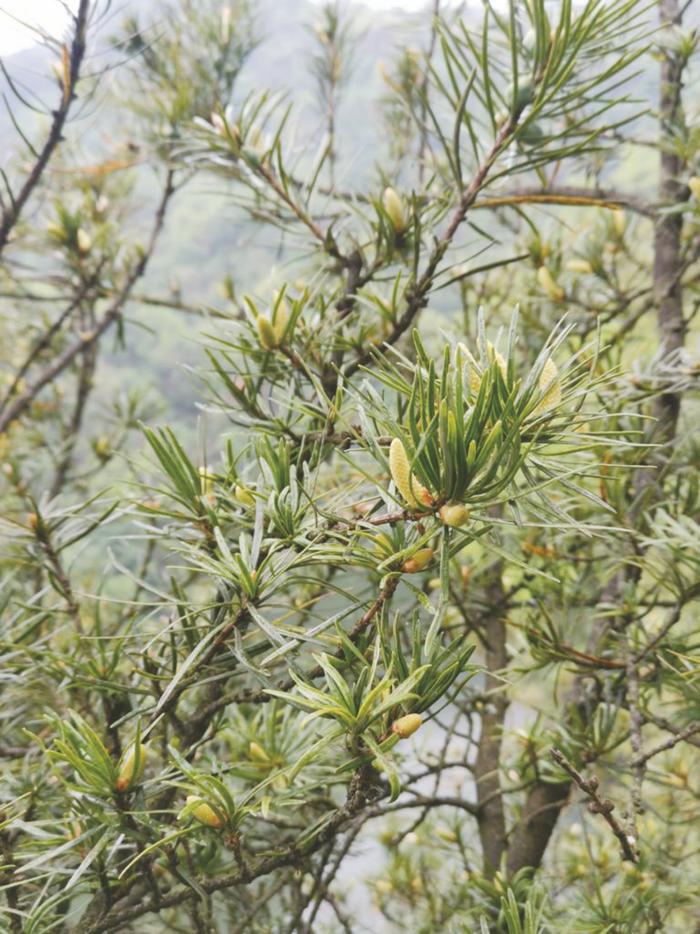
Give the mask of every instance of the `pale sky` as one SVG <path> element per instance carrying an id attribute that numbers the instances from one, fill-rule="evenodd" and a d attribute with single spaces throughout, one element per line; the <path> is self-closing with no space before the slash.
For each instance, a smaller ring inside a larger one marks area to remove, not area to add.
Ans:
<path id="1" fill-rule="evenodd" d="M 44 29 L 57 37 L 61 35 L 66 23 L 67 15 L 61 3 L 56 0 L 0 0 L 0 55 L 5 55 L 33 45 L 37 40 L 34 33 L 14 20 L 13 16 L 32 25 L 39 25 Z"/>
<path id="2" fill-rule="evenodd" d="M 0 55 L 7 55 L 33 45 L 36 40 L 33 32 L 15 21 L 12 16 L 34 25 L 39 25 L 53 36 L 59 37 L 65 27 L 67 16 L 61 0 L 0 0 Z M 426 7 L 430 0 L 361 0 L 366 6 L 376 9 L 387 9 L 400 8 L 410 11 L 416 11 Z M 283 3 L 294 3 L 296 0 L 278 0 Z M 66 5 L 73 6 L 75 2 L 71 2 Z"/>

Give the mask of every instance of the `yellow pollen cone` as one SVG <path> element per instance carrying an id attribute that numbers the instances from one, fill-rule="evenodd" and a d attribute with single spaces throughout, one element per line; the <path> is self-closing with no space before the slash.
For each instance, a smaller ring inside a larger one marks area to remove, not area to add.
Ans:
<path id="1" fill-rule="evenodd" d="M 137 747 L 133 743 L 126 751 L 122 757 L 119 772 L 115 785 L 116 791 L 123 792 L 130 788 L 134 782 L 138 781 L 142 774 L 145 766 L 146 749 L 143 744 L 139 744 L 138 749 L 138 769 L 136 764 L 137 754 Z"/>
<path id="2" fill-rule="evenodd" d="M 407 223 L 407 219 L 405 206 L 403 200 L 397 192 L 392 187 L 387 187 L 384 191 L 382 199 L 383 206 L 392 223 L 397 234 L 401 234 L 406 231 Z"/>
<path id="3" fill-rule="evenodd" d="M 432 501 L 432 497 L 430 493 L 417 479 L 411 472 L 410 465 L 404 446 L 400 439 L 394 438 L 391 444 L 389 454 L 389 463 L 391 475 L 396 487 L 408 505 L 412 507 L 418 507 L 430 505 Z"/>
<path id="4" fill-rule="evenodd" d="M 481 383 L 481 375 L 479 367 L 474 357 L 468 348 L 464 343 L 460 342 L 457 347 L 462 354 L 468 366 L 469 380 L 469 388 L 472 395 L 477 396 Z"/>
<path id="5" fill-rule="evenodd" d="M 543 265 L 538 268 L 537 277 L 539 284 L 551 299 L 558 302 L 563 300 L 566 294 L 564 289 L 558 284 L 547 267 Z"/>
<path id="6" fill-rule="evenodd" d="M 589 274 L 593 272 L 593 268 L 588 260 L 574 259 L 567 262 L 566 267 L 568 271 L 585 274 Z"/>
<path id="7" fill-rule="evenodd" d="M 283 298 L 277 305 L 273 313 L 273 321 L 272 325 L 274 337 L 277 347 L 282 343 L 289 320 L 290 316 L 290 308 L 288 302 Z"/>
<path id="8" fill-rule="evenodd" d="M 624 235 L 626 227 L 626 218 L 624 210 L 621 208 L 617 208 L 612 211 L 612 215 L 613 225 L 616 233 L 620 238 Z"/>
<path id="9" fill-rule="evenodd" d="M 558 370 L 551 358 L 548 358 L 542 370 L 539 380 L 539 389 L 545 393 L 535 409 L 534 414 L 540 414 L 553 408 L 561 402 L 561 384 Z"/>
<path id="10" fill-rule="evenodd" d="M 278 342 L 273 326 L 267 317 L 263 315 L 259 315 L 257 319 L 257 327 L 260 344 L 266 350 L 271 351 L 277 348 Z"/>
<path id="11" fill-rule="evenodd" d="M 90 237 L 83 228 L 79 228 L 76 237 L 76 243 L 78 251 L 81 255 L 86 255 L 90 250 L 92 246 L 92 241 Z"/>
<path id="12" fill-rule="evenodd" d="M 430 547 L 426 547 L 417 551 L 414 555 L 403 563 L 401 570 L 405 573 L 417 573 L 423 570 L 428 566 L 432 559 L 434 554 L 434 549 Z"/>
<path id="13" fill-rule="evenodd" d="M 191 814 L 199 823 L 214 828 L 220 828 L 223 824 L 223 819 L 211 806 L 196 795 L 187 796 L 186 803 L 188 805 L 198 802 L 197 806 L 192 809 Z"/>
<path id="14" fill-rule="evenodd" d="M 252 760 L 259 762 L 269 763 L 270 761 L 268 756 L 264 749 L 255 741 L 251 741 L 249 745 L 249 755 Z"/>
<path id="15" fill-rule="evenodd" d="M 255 498 L 251 491 L 245 487 L 237 484 L 234 488 L 233 494 L 235 499 L 243 505 L 247 506 L 251 506 L 255 504 Z"/>
<path id="16" fill-rule="evenodd" d="M 491 342 L 488 341 L 487 348 L 489 360 L 495 361 L 505 381 L 507 375 L 507 363 L 504 357 L 499 353 Z"/>

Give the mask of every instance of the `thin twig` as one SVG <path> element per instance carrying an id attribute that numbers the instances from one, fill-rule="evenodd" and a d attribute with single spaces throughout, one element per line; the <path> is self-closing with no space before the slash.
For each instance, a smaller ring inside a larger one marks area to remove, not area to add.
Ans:
<path id="1" fill-rule="evenodd" d="M 587 781 L 559 750 L 551 749 L 551 756 L 572 779 L 581 790 L 591 799 L 588 808 L 591 813 L 602 815 L 620 843 L 623 859 L 635 863 L 639 860 L 636 848 L 636 840 L 625 832 L 613 815 L 614 803 L 608 799 L 601 799 L 598 793 L 599 781 L 595 775 Z"/>

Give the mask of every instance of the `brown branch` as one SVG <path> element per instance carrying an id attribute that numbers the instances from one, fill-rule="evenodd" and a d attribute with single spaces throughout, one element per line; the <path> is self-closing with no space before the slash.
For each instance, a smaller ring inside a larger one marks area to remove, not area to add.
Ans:
<path id="1" fill-rule="evenodd" d="M 82 356 L 74 406 L 72 415 L 64 430 L 63 447 L 56 469 L 54 477 L 50 490 L 50 496 L 55 497 L 61 492 L 72 463 L 79 432 L 82 424 L 85 410 L 93 384 L 93 378 L 97 357 L 97 345 L 93 344 L 86 347 L 82 352 Z"/>
<path id="2" fill-rule="evenodd" d="M 655 226 L 653 279 L 657 306 L 657 326 L 660 344 L 665 354 L 670 354 L 684 346 L 685 327 L 680 276 L 682 272 L 682 248 L 681 243 L 683 216 L 680 212 L 666 212 L 659 217 Z M 672 50 L 664 51 L 661 66 L 659 116 L 662 140 L 668 142 L 660 147 L 660 167 L 659 198 L 662 205 L 676 205 L 687 200 L 689 192 L 682 178 L 685 169 L 684 160 L 673 143 L 682 120 L 681 86 L 685 59 Z M 680 409 L 680 393 L 664 393 L 656 399 L 653 413 L 657 419 L 654 441 L 667 441 L 675 435 Z M 662 27 L 678 23 L 681 15 L 678 0 L 660 0 L 660 18 Z"/>
<path id="3" fill-rule="evenodd" d="M 60 102 L 53 114 L 47 137 L 22 187 L 16 196 L 12 196 L 8 208 L 2 212 L 0 220 L 0 253 L 4 249 L 11 231 L 18 221 L 22 211 L 41 178 L 55 150 L 62 140 L 62 133 L 75 96 L 75 90 L 85 52 L 85 36 L 90 6 L 89 0 L 80 0 L 78 10 L 73 19 L 73 31 L 70 49 L 67 56 Z"/>
<path id="4" fill-rule="evenodd" d="M 61 353 L 54 362 L 41 373 L 25 391 L 17 395 L 5 405 L 0 413 L 0 433 L 24 413 L 41 390 L 56 379 L 76 358 L 99 339 L 105 331 L 121 317 L 124 304 L 128 299 L 134 285 L 144 273 L 151 257 L 158 237 L 163 226 L 168 203 L 174 191 L 173 170 L 168 170 L 164 189 L 156 213 L 148 244 L 133 267 L 124 284 L 98 324 L 89 332 L 81 336 Z"/>
<path id="5" fill-rule="evenodd" d="M 219 686 L 214 682 L 212 688 L 218 696 L 214 697 L 201 711 L 199 716 L 192 726 L 193 733 L 198 736 L 202 735 L 202 724 L 209 721 L 216 712 L 231 703 L 267 703 L 273 698 L 264 691 L 245 690 L 230 694 L 222 694 Z M 359 637 L 372 623 L 385 604 L 390 600 L 399 583 L 399 576 L 391 576 L 387 581 L 384 587 L 374 601 L 348 634 L 349 639 L 355 642 Z M 316 666 L 307 673 L 306 677 L 311 680 L 321 677 L 323 673 L 321 666 Z M 294 681 L 289 679 L 276 686 L 276 690 L 289 691 L 294 687 Z M 342 648 L 336 652 L 334 657 L 342 659 L 344 655 Z"/>
<path id="6" fill-rule="evenodd" d="M 598 793 L 599 781 L 595 775 L 587 781 L 583 777 L 558 749 L 551 749 L 551 756 L 558 764 L 572 779 L 579 788 L 590 798 L 589 811 L 594 814 L 601 814 L 604 818 L 620 843 L 623 859 L 636 863 L 638 859 L 635 839 L 628 836 L 617 821 L 613 814 L 615 806 L 613 802 L 607 799 L 601 799 Z"/>
<path id="7" fill-rule="evenodd" d="M 673 724 L 667 719 L 645 711 L 645 715 L 648 722 L 652 723 L 660 729 L 668 731 L 675 737 L 680 736 L 683 731 Z M 697 739 L 691 734 L 684 736 L 685 741 L 694 746 L 700 749 L 700 739 Z"/>
<path id="8" fill-rule="evenodd" d="M 493 196 L 479 199 L 474 205 L 473 209 L 485 209 L 520 204 L 548 204 L 564 206 L 591 206 L 612 209 L 623 207 L 644 217 L 652 218 L 656 216 L 656 209 L 654 205 L 638 197 L 612 189 L 585 188 L 578 186 L 551 186 L 546 189 L 531 187 L 522 187 Z"/>
<path id="9" fill-rule="evenodd" d="M 467 188 L 462 192 L 457 206 L 443 235 L 437 242 L 427 262 L 425 270 L 406 294 L 406 309 L 395 323 L 390 334 L 386 338 L 383 344 L 394 345 L 410 327 L 419 311 L 427 304 L 427 296 L 431 288 L 440 263 L 452 242 L 458 229 L 464 221 L 469 210 L 475 202 L 496 160 L 509 141 L 517 125 L 516 119 L 512 116 L 501 127 L 491 148 L 478 168 Z M 347 366 L 343 371 L 343 378 L 348 379 L 370 360 L 375 348 L 370 347 Z"/>
<path id="10" fill-rule="evenodd" d="M 486 644 L 486 675 L 485 690 L 489 695 L 480 718 L 480 734 L 476 759 L 473 772 L 476 784 L 478 811 L 477 821 L 484 862 L 484 871 L 490 876 L 499 869 L 507 841 L 504 806 L 500 782 L 500 761 L 504 722 L 509 703 L 508 697 L 498 673 L 506 668 L 508 660 L 506 645 L 506 623 L 503 613 L 496 609 L 486 619 L 484 627 Z M 487 602 L 497 608 L 505 604 L 501 575 L 503 562 L 499 561 L 492 572 L 492 578 L 487 588 Z"/>
<path id="11" fill-rule="evenodd" d="M 129 922 L 148 914 L 181 904 L 200 896 L 200 890 L 210 894 L 243 885 L 285 866 L 297 865 L 302 858 L 315 852 L 332 838 L 354 817 L 363 811 L 372 798 L 373 771 L 367 765 L 356 772 L 348 788 L 345 804 L 337 810 L 319 833 L 308 838 L 302 843 L 294 842 L 267 855 L 261 856 L 253 863 L 218 877 L 205 877 L 197 879 L 197 888 L 181 886 L 163 895 L 157 894 L 145 895 L 141 878 L 131 880 L 131 887 L 136 889 L 128 900 L 118 901 L 111 906 L 106 904 L 102 895 L 97 895 L 75 930 L 76 934 L 102 934 L 109 931 L 124 931 Z"/>
<path id="12" fill-rule="evenodd" d="M 4 409 L 33 364 L 44 350 L 48 348 L 67 320 L 85 298 L 93 282 L 86 281 L 55 320 L 37 340 L 27 354 L 24 360 L 15 373 L 11 383 L 4 396 L 0 401 L 0 412 Z M 41 302 L 45 300 L 42 296 L 35 296 L 30 300 Z"/>

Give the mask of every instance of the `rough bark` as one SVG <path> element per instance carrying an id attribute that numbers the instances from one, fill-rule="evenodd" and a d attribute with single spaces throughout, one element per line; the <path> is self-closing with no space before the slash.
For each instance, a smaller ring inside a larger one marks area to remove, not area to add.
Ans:
<path id="1" fill-rule="evenodd" d="M 681 276 L 683 267 L 681 240 L 683 219 L 680 213 L 662 214 L 657 219 L 655 228 L 653 277 L 655 298 L 657 305 L 657 326 L 661 347 L 667 356 L 683 346 L 685 331 L 683 312 Z M 687 188 L 681 180 L 684 168 L 682 156 L 671 146 L 672 139 L 683 120 L 682 101 L 682 87 L 684 60 L 671 51 L 664 55 L 661 65 L 661 79 L 659 113 L 661 142 L 659 188 L 659 202 L 663 205 L 677 204 L 687 199 Z M 654 441 L 668 441 L 675 436 L 680 408 L 680 395 L 676 393 L 664 393 L 656 401 L 653 412 L 657 420 Z M 660 18 L 663 26 L 679 23 L 682 17 L 678 0 L 660 0 Z"/>
<path id="2" fill-rule="evenodd" d="M 506 847 L 506 827 L 499 772 L 504 718 L 508 707 L 508 697 L 502 681 L 496 674 L 506 669 L 507 662 L 506 639 L 506 622 L 501 612 L 497 611 L 486 620 L 484 629 L 486 642 L 486 666 L 489 672 L 486 677 L 485 692 L 490 695 L 481 718 L 480 737 L 474 771 L 476 783 L 478 812 L 477 821 L 484 862 L 484 871 L 490 875 L 497 870 Z M 500 561 L 487 591 L 487 602 L 491 607 L 502 608 L 504 601 Z"/>
<path id="3" fill-rule="evenodd" d="M 542 860 L 560 813 L 567 802 L 571 785 L 569 781 L 559 784 L 552 784 L 544 782 L 537 783 L 529 794 L 521 817 L 513 833 L 508 850 L 507 863 L 508 876 L 511 876 L 524 867 L 538 867 Z"/>

